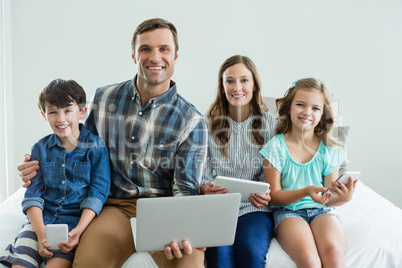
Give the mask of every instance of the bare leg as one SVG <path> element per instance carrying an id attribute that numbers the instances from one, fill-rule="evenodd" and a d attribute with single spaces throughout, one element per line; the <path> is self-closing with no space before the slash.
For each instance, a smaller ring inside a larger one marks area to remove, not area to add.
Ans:
<path id="1" fill-rule="evenodd" d="M 71 268 L 73 263 L 65 259 L 61 258 L 51 258 L 53 259 L 49 259 L 46 264 L 46 268 Z"/>
<path id="2" fill-rule="evenodd" d="M 344 233 L 341 225 L 338 219 L 333 215 L 321 215 L 314 219 L 311 223 L 311 227 L 314 237 L 318 238 L 316 242 L 319 254 L 324 267 L 345 267 L 344 257 L 345 253 L 345 242 Z"/>
<path id="3" fill-rule="evenodd" d="M 308 267 L 309 268 L 318 267 L 316 268 L 321 268 L 321 264 L 319 256 L 312 232 L 308 223 L 302 219 L 294 217 L 283 220 L 279 225 L 276 230 L 276 236 L 279 242 L 283 248 L 295 262 L 298 268 Z"/>

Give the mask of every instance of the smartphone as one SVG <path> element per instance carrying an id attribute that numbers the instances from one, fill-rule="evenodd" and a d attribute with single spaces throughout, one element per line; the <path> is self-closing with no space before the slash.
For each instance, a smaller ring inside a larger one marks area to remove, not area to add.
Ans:
<path id="1" fill-rule="evenodd" d="M 347 185 L 349 181 L 349 177 L 352 177 L 353 181 L 360 177 L 361 172 L 356 172 L 348 171 L 339 176 L 335 182 L 338 186 L 340 184 L 336 183 L 339 181 L 343 182 L 343 184 Z M 326 193 L 331 193 L 329 189 L 327 189 Z"/>
<path id="2" fill-rule="evenodd" d="M 45 226 L 46 230 L 46 238 L 47 242 L 50 246 L 51 247 L 47 249 L 50 251 L 58 251 L 60 250 L 58 246 L 58 244 L 64 242 L 68 242 L 68 225 L 66 224 L 48 224 Z"/>

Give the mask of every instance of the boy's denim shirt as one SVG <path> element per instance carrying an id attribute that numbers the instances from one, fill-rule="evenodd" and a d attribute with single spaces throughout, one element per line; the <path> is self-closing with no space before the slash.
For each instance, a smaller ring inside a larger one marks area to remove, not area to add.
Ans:
<path id="1" fill-rule="evenodd" d="M 38 141 L 32 148 L 31 159 L 40 161 L 40 168 L 37 175 L 31 181 L 32 184 L 27 188 L 22 204 L 24 214 L 29 207 L 36 206 L 43 210 L 43 219 L 45 224 L 56 223 L 67 223 L 71 231 L 78 223 L 83 209 L 88 208 L 92 210 L 98 215 L 101 210 L 103 205 L 107 198 L 110 190 L 110 163 L 108 150 L 103 139 L 90 133 L 84 125 L 80 124 L 80 134 L 77 146 L 70 157 L 66 157 L 66 150 L 61 144 L 56 134 L 52 134 L 45 137 Z"/>

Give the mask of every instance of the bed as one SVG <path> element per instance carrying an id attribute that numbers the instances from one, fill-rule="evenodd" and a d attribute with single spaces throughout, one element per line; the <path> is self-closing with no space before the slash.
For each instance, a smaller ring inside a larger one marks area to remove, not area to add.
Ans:
<path id="1" fill-rule="evenodd" d="M 402 267 L 402 210 L 375 192 L 361 181 L 359 181 L 353 198 L 350 202 L 338 208 L 339 213 L 342 221 L 346 239 L 346 267 L 378 267 L 397 268 Z M 25 217 L 22 212 L 20 204 L 26 189 L 21 188 L 9 198 L 0 205 L 0 247 L 1 251 L 14 239 L 23 224 Z M 266 267 L 281 268 L 293 268 L 297 266 L 283 250 L 275 238 L 273 239 L 267 255 L 267 262 Z M 122 268 L 130 268 L 139 267 L 143 268 L 152 267 L 157 267 L 148 253 L 134 253 L 126 262 Z M 4 267 L 0 263 L 0 267 Z"/>

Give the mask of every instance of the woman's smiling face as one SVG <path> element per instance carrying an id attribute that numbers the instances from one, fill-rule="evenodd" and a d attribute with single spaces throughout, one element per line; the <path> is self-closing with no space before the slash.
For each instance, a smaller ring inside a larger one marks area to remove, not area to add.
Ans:
<path id="1" fill-rule="evenodd" d="M 251 106 L 251 101 L 253 96 L 254 86 L 254 81 L 253 76 L 250 70 L 242 63 L 238 63 L 228 68 L 223 74 L 223 87 L 226 98 L 228 100 L 229 106 L 232 106 L 232 108 L 238 108 L 246 106 Z"/>

